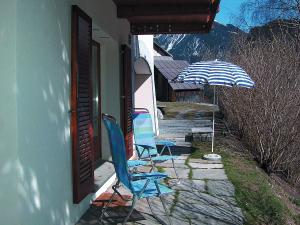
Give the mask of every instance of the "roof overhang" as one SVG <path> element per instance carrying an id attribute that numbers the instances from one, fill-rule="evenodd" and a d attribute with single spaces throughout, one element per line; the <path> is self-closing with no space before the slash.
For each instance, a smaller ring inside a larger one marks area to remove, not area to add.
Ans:
<path id="1" fill-rule="evenodd" d="M 205 33 L 210 31 L 216 14 L 218 11 L 220 0 L 113 0 L 117 6 L 117 16 L 120 18 L 126 18 L 130 23 L 132 34 L 141 34 L 184 33 L 197 33 L 201 32 Z"/>

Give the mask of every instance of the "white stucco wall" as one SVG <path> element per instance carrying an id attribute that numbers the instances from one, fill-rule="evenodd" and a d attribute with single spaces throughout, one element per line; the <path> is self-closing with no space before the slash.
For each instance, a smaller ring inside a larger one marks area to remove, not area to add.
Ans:
<path id="1" fill-rule="evenodd" d="M 80 215 L 88 205 L 88 198 L 81 205 L 73 205 L 72 200 L 72 184 L 70 126 L 69 108 L 70 102 L 70 48 L 71 14 L 70 1 L 42 1 L 30 0 L 28 1 L 18 1 L 17 8 L 17 61 L 18 115 L 18 151 L 21 170 L 23 171 L 19 181 L 20 183 L 19 200 L 21 205 L 20 220 L 24 224 L 71 224 L 76 219 L 76 215 Z"/>
<path id="2" fill-rule="evenodd" d="M 1 77 L 0 88 L 1 92 L 0 99 L 0 162 L 0 207 L 1 213 L 0 224 L 19 225 L 41 225 L 74 224 L 86 210 L 89 206 L 90 196 L 86 198 L 79 204 L 73 204 L 72 187 L 71 143 L 70 136 L 70 116 L 68 112 L 70 107 L 71 13 L 71 5 L 76 3 L 91 16 L 96 16 L 92 20 L 105 31 L 109 38 L 100 42 L 101 46 L 102 111 L 120 118 L 119 67 L 119 44 L 126 40 L 128 36 L 128 24 L 115 18 L 115 7 L 111 0 L 94 1 L 90 0 L 73 1 L 69 0 L 5 0 L 1 2 L 0 13 L 0 73 Z M 103 146 L 105 153 L 105 157 L 109 158 L 108 151 L 107 139 L 104 132 Z M 105 15 L 109 16 L 104 19 Z"/>
<path id="3" fill-rule="evenodd" d="M 17 184 L 18 166 L 17 147 L 18 145 L 16 141 L 17 135 L 17 106 L 16 71 L 16 0 L 1 0 L 0 15 L 1 15 L 0 24 L 0 101 L 0 216 L 0 224 L 10 224 L 14 225 L 18 223 L 18 219 L 15 215 L 19 208 L 18 205 L 18 199 L 16 194 L 18 189 Z"/>
<path id="4" fill-rule="evenodd" d="M 135 101 L 135 108 L 147 108 L 150 112 L 152 116 L 153 120 L 153 124 L 154 132 L 158 135 L 159 132 L 158 125 L 156 106 L 155 84 L 154 81 L 154 66 L 153 43 L 153 35 L 139 35 L 138 38 L 140 52 L 140 56 L 145 57 L 148 62 L 152 72 L 152 76 L 136 75 L 135 78 L 135 93 L 134 97 Z"/>
<path id="5" fill-rule="evenodd" d="M 101 63 L 100 62 L 101 72 L 101 107 L 102 113 L 106 113 L 112 115 L 120 122 L 120 115 L 121 117 L 120 109 L 121 105 L 120 104 L 120 60 L 119 55 L 120 49 L 119 43 L 106 33 L 98 26 L 99 31 L 93 35 L 93 39 L 100 43 Z M 110 155 L 109 143 L 106 129 L 102 122 L 102 159 L 110 159 L 111 153 Z"/>

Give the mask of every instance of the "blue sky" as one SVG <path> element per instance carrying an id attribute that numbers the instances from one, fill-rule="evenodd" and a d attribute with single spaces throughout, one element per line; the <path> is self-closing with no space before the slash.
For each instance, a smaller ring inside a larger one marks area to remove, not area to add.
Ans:
<path id="1" fill-rule="evenodd" d="M 217 14 L 216 19 L 219 22 L 223 24 L 230 24 L 228 23 L 234 24 L 234 21 L 232 17 L 239 14 L 239 9 L 240 5 L 246 0 L 221 0 L 220 7 L 220 12 Z"/>

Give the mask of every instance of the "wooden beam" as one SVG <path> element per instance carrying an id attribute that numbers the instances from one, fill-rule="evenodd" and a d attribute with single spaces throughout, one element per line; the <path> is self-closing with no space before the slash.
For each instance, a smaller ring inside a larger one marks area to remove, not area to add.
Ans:
<path id="1" fill-rule="evenodd" d="M 210 31 L 221 0 L 113 0 L 117 7 L 117 16 L 120 18 L 126 18 L 130 22 L 132 34 L 148 34 L 171 33 L 206 33 Z"/>
<path id="2" fill-rule="evenodd" d="M 126 18 L 138 16 L 146 16 L 167 15 L 180 15 L 201 14 L 206 14 L 210 12 L 210 4 L 201 4 L 196 4 L 160 4 L 138 5 L 118 5 L 117 10 L 117 16 L 120 18 Z"/>
<path id="3" fill-rule="evenodd" d="M 210 19 L 210 14 L 195 14 L 191 15 L 168 15 L 148 16 L 141 16 L 131 17 L 127 19 L 131 22 L 129 23 L 136 23 L 149 24 L 147 23 L 156 24 L 168 24 L 187 23 L 208 23 Z"/>
<path id="4" fill-rule="evenodd" d="M 158 4 L 195 4 L 199 3 L 202 4 L 202 3 L 206 4 L 211 3 L 216 0 L 112 0 L 114 1 L 116 5 L 133 5 Z"/>
<path id="5" fill-rule="evenodd" d="M 147 24 L 135 23 L 131 23 L 131 32 L 133 35 L 146 34 L 167 34 L 188 33 L 208 33 L 211 28 L 210 24 L 206 23 L 180 23 L 174 24 L 176 23 L 170 24 L 153 24 L 149 23 Z"/>

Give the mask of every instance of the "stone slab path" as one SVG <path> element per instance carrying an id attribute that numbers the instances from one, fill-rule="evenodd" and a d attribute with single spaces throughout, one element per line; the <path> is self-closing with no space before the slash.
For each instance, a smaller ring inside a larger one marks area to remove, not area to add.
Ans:
<path id="1" fill-rule="evenodd" d="M 192 126 L 194 127 L 196 122 L 185 123 L 185 120 L 174 120 L 169 122 L 164 121 L 160 123 L 162 133 L 160 137 L 176 141 L 177 145 L 173 150 L 178 157 L 175 161 L 175 165 L 180 179 L 180 184 L 175 177 L 174 170 L 170 161 L 163 162 L 157 165 L 167 173 L 170 178 L 167 182 L 175 192 L 163 198 L 171 215 L 173 225 L 230 225 L 228 224 L 236 225 L 243 224 L 243 215 L 241 210 L 237 205 L 234 196 L 234 187 L 228 179 L 226 175 L 221 161 L 208 161 L 201 159 L 195 159 L 189 158 L 191 150 L 191 143 L 185 142 L 184 135 L 186 134 L 180 129 L 186 125 L 185 131 Z M 146 201 L 143 199 L 138 201 L 136 208 L 128 224 L 138 224 L 153 225 L 162 224 L 155 219 L 151 214 L 149 207 Z M 77 225 L 82 225 L 99 224 L 97 220 L 101 207 L 97 206 L 92 206 L 90 210 L 81 218 Z M 151 200 L 151 204 L 157 217 L 162 221 L 167 223 L 167 219 L 161 204 L 159 198 Z M 114 215 L 115 221 L 109 220 L 104 224 L 116 224 L 121 216 L 125 214 L 131 202 L 126 202 L 120 211 L 113 207 L 109 215 Z M 131 194 L 122 187 L 120 191 L 122 195 L 126 196 Z M 111 188 L 106 193 L 112 193 Z M 178 128 L 176 133 L 176 123 Z"/>

